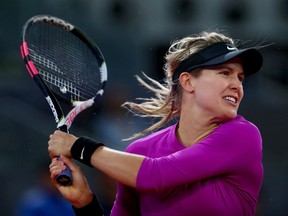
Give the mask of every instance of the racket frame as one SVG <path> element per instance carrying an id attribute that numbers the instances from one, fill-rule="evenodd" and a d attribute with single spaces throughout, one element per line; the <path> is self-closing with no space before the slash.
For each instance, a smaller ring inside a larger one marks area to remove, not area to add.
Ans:
<path id="1" fill-rule="evenodd" d="M 20 47 L 21 55 L 24 62 L 27 70 L 30 76 L 41 90 L 53 114 L 56 124 L 57 128 L 64 132 L 68 133 L 73 121 L 79 113 L 93 105 L 96 99 L 103 95 L 105 85 L 107 81 L 107 70 L 106 63 L 103 56 L 101 52 L 95 43 L 82 31 L 78 28 L 71 24 L 59 18 L 47 15 L 38 15 L 31 18 L 24 24 L 22 37 L 23 41 Z M 66 117 L 58 101 L 58 97 L 46 84 L 41 77 L 39 72 L 33 62 L 30 56 L 28 45 L 25 38 L 26 29 L 30 27 L 28 26 L 36 22 L 47 22 L 52 24 L 57 25 L 72 33 L 82 40 L 93 52 L 100 66 L 99 69 L 101 74 L 101 78 L 102 88 L 98 91 L 94 97 L 85 101 L 71 101 L 60 100 L 72 106 L 74 108 L 69 111 Z M 72 182 L 72 176 L 70 171 L 68 167 L 67 173 L 65 171 L 56 178 L 57 182 L 64 186 L 70 185 Z"/>

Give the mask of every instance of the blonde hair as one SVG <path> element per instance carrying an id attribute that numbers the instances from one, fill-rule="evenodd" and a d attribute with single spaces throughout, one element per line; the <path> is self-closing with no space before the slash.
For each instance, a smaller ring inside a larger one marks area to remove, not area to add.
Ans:
<path id="1" fill-rule="evenodd" d="M 137 98 L 141 101 L 140 103 L 132 102 L 126 102 L 121 106 L 138 116 L 143 117 L 148 117 L 161 118 L 158 121 L 143 131 L 135 134 L 124 140 L 130 140 L 154 131 L 162 127 L 175 117 L 179 116 L 181 109 L 181 91 L 177 83 L 173 83 L 172 78 L 173 74 L 178 67 L 180 63 L 192 54 L 216 42 L 226 42 L 234 45 L 234 40 L 221 33 L 213 32 L 202 32 L 201 34 L 188 36 L 173 42 L 166 53 L 164 69 L 165 75 L 164 84 L 161 83 L 149 77 L 145 74 L 142 74 L 147 81 L 138 76 L 136 78 L 140 84 L 155 94 L 155 97 L 151 98 Z"/>

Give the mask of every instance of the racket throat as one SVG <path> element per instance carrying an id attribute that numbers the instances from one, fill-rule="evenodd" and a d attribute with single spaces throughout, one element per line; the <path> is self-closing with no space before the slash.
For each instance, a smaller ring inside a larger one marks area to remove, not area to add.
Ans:
<path id="1" fill-rule="evenodd" d="M 68 131 L 74 120 L 79 113 L 86 109 L 90 107 L 94 104 L 94 98 L 91 98 L 91 99 L 84 101 L 77 101 L 73 102 L 73 104 L 74 108 L 66 115 L 66 117 L 61 119 L 57 125 L 57 128 L 61 128 L 66 127 Z"/>

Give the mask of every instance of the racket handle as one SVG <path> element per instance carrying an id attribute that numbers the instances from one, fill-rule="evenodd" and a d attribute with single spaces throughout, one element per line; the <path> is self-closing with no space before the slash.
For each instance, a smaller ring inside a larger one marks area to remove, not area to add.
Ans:
<path id="1" fill-rule="evenodd" d="M 57 128 L 57 129 L 63 132 L 68 133 L 68 129 L 67 125 L 63 125 Z"/>
<path id="2" fill-rule="evenodd" d="M 61 172 L 61 173 L 56 176 L 56 179 L 57 183 L 58 183 L 63 186 L 68 186 L 72 184 L 72 174 L 70 169 L 66 164 L 66 169 Z M 66 125 L 61 125 L 63 126 L 58 127 L 58 130 L 68 133 L 68 129 Z M 58 157 L 58 160 L 61 161 L 60 157 Z"/>
<path id="3" fill-rule="evenodd" d="M 63 186 L 67 186 L 71 185 L 72 181 L 72 174 L 70 169 L 66 164 L 66 169 L 61 172 L 61 173 L 56 176 L 56 179 L 57 183 L 61 184 Z M 61 161 L 60 157 L 58 157 L 58 160 Z"/>

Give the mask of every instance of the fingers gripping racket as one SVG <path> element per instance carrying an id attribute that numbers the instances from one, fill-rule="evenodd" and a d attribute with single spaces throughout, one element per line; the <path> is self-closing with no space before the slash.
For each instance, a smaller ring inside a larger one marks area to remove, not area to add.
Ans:
<path id="1" fill-rule="evenodd" d="M 103 94 L 105 84 L 107 80 L 107 70 L 104 58 L 96 44 L 84 33 L 77 27 L 61 19 L 46 15 L 39 15 L 31 18 L 26 22 L 23 28 L 22 39 L 22 43 L 20 47 L 22 58 L 24 60 L 27 70 L 44 95 L 51 109 L 54 116 L 57 128 L 67 133 L 75 117 L 81 112 L 94 104 L 97 99 Z M 71 184 L 72 180 L 72 176 L 68 167 L 56 177 L 57 182 L 65 186 Z M 68 104 L 70 112 L 65 116 L 59 103 Z"/>

